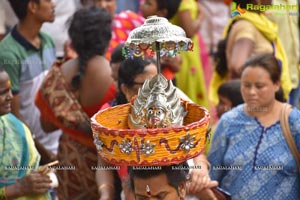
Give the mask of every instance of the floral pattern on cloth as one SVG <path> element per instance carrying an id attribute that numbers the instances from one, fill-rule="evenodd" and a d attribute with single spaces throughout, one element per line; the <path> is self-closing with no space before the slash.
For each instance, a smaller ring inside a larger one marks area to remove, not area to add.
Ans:
<path id="1" fill-rule="evenodd" d="M 53 66 L 49 71 L 41 86 L 40 90 L 42 95 L 47 103 L 49 107 L 51 107 L 54 114 L 57 119 L 65 126 L 69 128 L 85 130 L 88 125 L 90 120 L 86 113 L 83 111 L 82 107 L 76 98 L 73 92 L 66 82 L 61 72 L 60 68 L 61 62 L 56 62 Z"/>
<path id="2" fill-rule="evenodd" d="M 108 50 L 106 54 L 106 58 L 110 60 L 110 58 L 111 54 L 115 47 L 121 43 L 125 43 L 127 39 L 130 32 L 134 29 L 144 24 L 144 18 L 136 13 L 129 10 L 125 10 L 127 11 L 122 11 L 122 12 L 115 16 L 112 25 L 112 37 Z"/>

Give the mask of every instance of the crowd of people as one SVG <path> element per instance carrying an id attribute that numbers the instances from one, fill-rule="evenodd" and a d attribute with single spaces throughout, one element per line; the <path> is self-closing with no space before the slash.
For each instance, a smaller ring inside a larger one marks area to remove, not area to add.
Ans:
<path id="1" fill-rule="evenodd" d="M 299 0 L 209 0 L 108 0 L 0 0 L 0 186 L 0 199 L 49 200 L 119 200 L 162 199 L 166 200 L 201 199 L 218 199 L 223 195 L 234 199 L 279 199 L 300 200 L 300 121 L 300 86 L 300 49 Z M 162 167 L 158 170 L 142 171 L 126 166 L 116 166 L 119 170 L 95 170 L 95 166 L 111 166 L 97 152 L 89 119 L 99 111 L 112 107 L 133 102 L 144 82 L 158 75 L 155 57 L 143 57 L 125 58 L 124 45 L 131 31 L 143 25 L 148 16 L 165 17 L 173 24 L 181 27 L 193 43 L 193 50 L 170 57 L 164 55 L 161 59 L 162 74 L 176 86 L 177 95 L 184 100 L 198 104 L 211 112 L 211 127 L 206 149 L 192 161 Z M 40 167 L 57 160 L 60 167 L 55 172 L 59 185 L 53 189 L 53 176 Z M 263 6 L 280 5 L 283 10 L 265 9 L 251 9 L 246 5 Z M 225 17 L 221 15 L 207 16 L 215 11 L 214 6 L 227 9 Z M 201 169 L 189 169 L 189 165 L 200 165 Z M 177 172 L 174 167 L 188 169 Z M 283 117 L 288 121 L 283 126 Z M 290 128 L 289 134 L 285 126 Z"/>

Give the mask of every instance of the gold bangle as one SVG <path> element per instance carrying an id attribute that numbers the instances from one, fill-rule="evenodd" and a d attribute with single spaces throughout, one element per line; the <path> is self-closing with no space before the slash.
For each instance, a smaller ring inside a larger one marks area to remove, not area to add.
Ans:
<path id="1" fill-rule="evenodd" d="M 109 184 L 103 183 L 105 184 L 101 184 L 98 188 L 98 192 L 101 193 L 101 190 L 104 188 L 108 187 L 114 189 L 114 187 L 110 184 Z"/>

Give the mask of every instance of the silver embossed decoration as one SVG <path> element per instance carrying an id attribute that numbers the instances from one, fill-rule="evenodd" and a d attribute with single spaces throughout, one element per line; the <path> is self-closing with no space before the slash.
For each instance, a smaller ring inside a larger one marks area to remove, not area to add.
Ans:
<path id="1" fill-rule="evenodd" d="M 169 23 L 166 18 L 155 16 L 149 16 L 143 25 L 131 31 L 125 45 L 125 56 L 128 58 L 135 56 L 142 56 L 150 50 L 152 53 L 156 53 L 157 63 L 158 75 L 150 80 L 146 80 L 138 93 L 138 95 L 131 108 L 128 123 L 130 128 L 165 128 L 171 126 L 175 126 L 182 125 L 183 119 L 186 113 L 177 94 L 176 90 L 171 81 L 167 81 L 164 76 L 160 72 L 160 56 L 167 54 L 173 56 L 178 52 L 192 50 L 193 46 L 192 41 L 186 37 L 184 30 L 180 27 Z"/>
<path id="2" fill-rule="evenodd" d="M 135 56 L 143 56 L 149 52 L 156 53 L 158 72 L 160 74 L 160 56 L 168 55 L 169 56 L 175 56 L 178 52 L 183 51 L 189 51 L 193 49 L 193 44 L 191 39 L 187 38 L 184 30 L 180 27 L 169 23 L 167 19 L 162 17 L 154 16 L 149 16 L 145 21 L 143 25 L 131 31 L 125 44 L 125 56 L 128 58 Z"/>
<path id="3" fill-rule="evenodd" d="M 93 141 L 95 145 L 97 150 L 100 151 L 104 150 L 103 149 L 102 147 L 104 143 L 101 141 L 99 139 L 97 135 L 93 135 L 94 140 Z"/>
<path id="4" fill-rule="evenodd" d="M 156 146 L 155 144 L 151 144 L 149 140 L 147 140 L 146 143 L 141 144 L 141 149 L 142 153 L 146 155 L 147 156 L 151 155 L 149 154 L 154 154 L 155 152 L 154 147 Z"/>
<path id="5" fill-rule="evenodd" d="M 143 85 L 141 89 L 139 90 L 138 95 L 133 104 L 130 111 L 128 119 L 128 124 L 131 129 L 135 129 L 138 128 L 142 129 L 147 128 L 165 128 L 171 126 L 177 126 L 182 125 L 186 113 L 177 94 L 176 89 L 170 80 L 168 81 L 162 74 L 158 74 L 150 80 L 146 80 Z"/>
<path id="6" fill-rule="evenodd" d="M 195 140 L 195 136 L 191 137 L 189 133 L 188 134 L 187 132 L 185 136 L 180 138 L 180 149 L 184 150 L 187 154 L 191 149 L 192 148 L 196 147 L 195 146 L 195 144 L 193 143 Z"/>
<path id="7" fill-rule="evenodd" d="M 130 141 L 127 142 L 126 140 L 123 140 L 121 144 L 118 145 L 121 151 L 121 153 L 126 153 L 128 155 L 133 151 L 132 144 L 132 142 Z"/>

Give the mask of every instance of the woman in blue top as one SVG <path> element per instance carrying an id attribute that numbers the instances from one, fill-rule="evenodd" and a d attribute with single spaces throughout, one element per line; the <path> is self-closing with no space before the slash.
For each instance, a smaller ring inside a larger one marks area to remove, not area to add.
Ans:
<path id="1" fill-rule="evenodd" d="M 275 99 L 275 93 L 279 91 L 280 87 L 280 81 L 281 69 L 273 55 L 269 54 L 263 54 L 255 57 L 247 61 L 242 68 L 241 85 L 241 92 L 245 103 L 224 114 L 221 118 L 216 129 L 209 154 L 208 159 L 211 164 L 211 179 L 219 181 L 220 187 L 230 192 L 233 200 L 252 200 L 256 199 L 263 200 L 281 200 L 286 199 L 293 200 L 300 199 L 300 179 L 296 162 L 284 137 L 280 124 L 279 118 L 283 104 Z M 290 128 L 299 153 L 300 149 L 300 111 L 294 107 L 288 110 L 289 114 L 288 120 Z"/>

